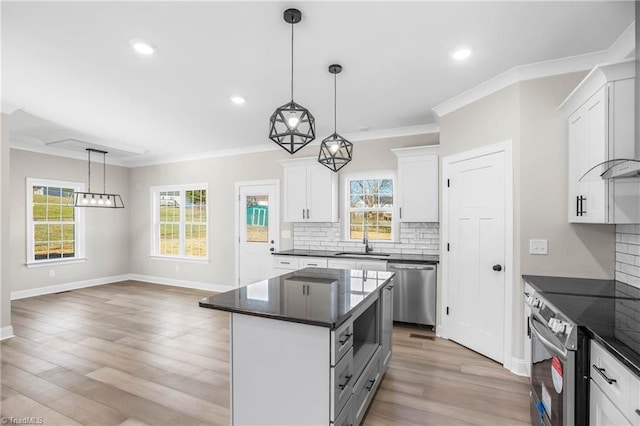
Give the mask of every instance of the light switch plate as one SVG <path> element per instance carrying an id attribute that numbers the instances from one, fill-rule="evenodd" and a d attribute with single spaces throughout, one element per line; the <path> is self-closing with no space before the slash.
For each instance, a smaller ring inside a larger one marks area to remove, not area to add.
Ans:
<path id="1" fill-rule="evenodd" d="M 530 254 L 537 255 L 547 255 L 548 253 L 548 240 L 544 239 L 531 239 L 530 242 Z"/>

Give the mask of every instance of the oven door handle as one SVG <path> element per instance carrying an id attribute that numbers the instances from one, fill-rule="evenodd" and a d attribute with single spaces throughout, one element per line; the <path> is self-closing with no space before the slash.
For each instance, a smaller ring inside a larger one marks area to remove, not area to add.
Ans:
<path id="1" fill-rule="evenodd" d="M 541 324 L 543 323 L 534 316 L 530 316 L 531 329 L 532 331 L 538 339 L 539 339 L 543 346 L 554 353 L 562 356 L 563 360 L 567 360 L 567 349 L 558 342 L 557 344 L 553 341 L 558 339 L 548 330 L 544 324 L 541 327 L 536 324 Z"/>

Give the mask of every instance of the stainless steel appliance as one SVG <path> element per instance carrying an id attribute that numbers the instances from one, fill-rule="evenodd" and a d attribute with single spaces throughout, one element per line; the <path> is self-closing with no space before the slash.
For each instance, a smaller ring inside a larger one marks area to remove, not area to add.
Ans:
<path id="1" fill-rule="evenodd" d="M 394 289 L 394 305 L 393 320 L 396 321 L 436 326 L 436 265 L 432 264 L 398 263 L 388 263 L 387 270 L 396 273 Z"/>
<path id="2" fill-rule="evenodd" d="M 588 338 L 581 333 L 579 327 L 537 291 L 530 294 L 525 293 L 526 301 L 531 310 L 528 323 L 528 333 L 531 338 L 531 389 L 530 394 L 531 402 L 530 409 L 532 425 L 542 425 L 563 426 L 579 424 L 587 424 L 584 409 L 587 399 L 587 386 L 584 380 L 584 361 L 588 354 Z"/>

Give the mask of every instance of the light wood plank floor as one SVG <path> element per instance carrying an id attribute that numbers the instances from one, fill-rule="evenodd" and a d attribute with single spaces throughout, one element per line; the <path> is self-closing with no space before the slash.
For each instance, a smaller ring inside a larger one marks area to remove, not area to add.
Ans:
<path id="1" fill-rule="evenodd" d="M 20 300 L 12 302 L 12 322 L 17 337 L 1 342 L 1 416 L 14 418 L 41 417 L 46 425 L 192 425 L 229 423 L 228 314 L 198 307 L 197 299 L 210 293 L 194 290 L 127 281 L 119 283 Z M 515 425 L 528 423 L 528 388 L 526 379 L 514 376 L 496 363 L 452 342 L 435 338 L 430 331 L 403 326 L 395 326 L 392 362 L 365 420 L 365 425 Z"/>

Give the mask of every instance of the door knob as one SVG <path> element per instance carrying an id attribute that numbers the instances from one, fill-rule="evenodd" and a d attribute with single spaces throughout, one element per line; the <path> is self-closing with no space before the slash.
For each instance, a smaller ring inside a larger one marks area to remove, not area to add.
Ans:
<path id="1" fill-rule="evenodd" d="M 495 271 L 499 271 L 498 272 L 502 270 L 502 266 L 498 264 L 496 265 L 495 265 L 491 268 Z"/>
<path id="2" fill-rule="evenodd" d="M 272 247 L 268 250 L 272 252 L 275 251 L 275 248 Z"/>

